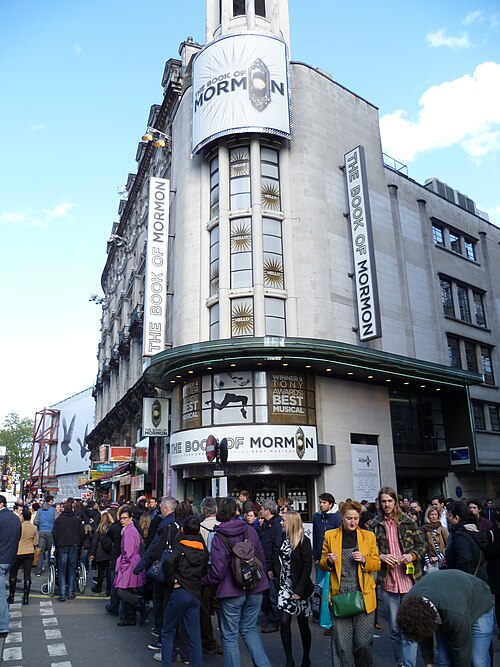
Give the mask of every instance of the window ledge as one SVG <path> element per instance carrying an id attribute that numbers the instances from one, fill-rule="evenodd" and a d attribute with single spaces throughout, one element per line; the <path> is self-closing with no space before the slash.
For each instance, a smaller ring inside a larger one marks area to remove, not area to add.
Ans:
<path id="1" fill-rule="evenodd" d="M 456 317 L 444 314 L 444 318 L 451 321 L 466 325 L 475 329 L 489 333 L 491 333 L 491 329 L 475 324 L 471 322 L 468 322 Z"/>
<path id="2" fill-rule="evenodd" d="M 436 243 L 434 243 L 434 246 L 442 251 L 446 252 L 446 253 L 460 258 L 470 263 L 480 266 L 480 264 L 477 260 L 473 260 L 466 256 L 462 254 L 452 250 L 446 247 Z"/>

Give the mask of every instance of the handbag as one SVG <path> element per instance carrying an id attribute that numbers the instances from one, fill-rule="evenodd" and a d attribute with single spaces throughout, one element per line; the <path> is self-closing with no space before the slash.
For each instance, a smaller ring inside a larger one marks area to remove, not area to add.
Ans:
<path id="1" fill-rule="evenodd" d="M 172 552 L 172 547 L 170 542 L 171 530 L 171 524 L 168 528 L 167 538 L 165 548 L 159 559 L 155 560 L 146 572 L 146 577 L 153 581 L 153 582 L 162 584 L 166 583 L 166 579 L 163 566 L 165 561 L 166 561 Z"/>
<path id="2" fill-rule="evenodd" d="M 330 571 L 324 573 L 325 575 L 323 581 L 322 593 L 320 611 L 320 626 L 326 629 L 330 629 L 332 626 L 332 621 L 331 616 L 329 610 L 329 598 L 330 576 Z"/>
<path id="3" fill-rule="evenodd" d="M 323 585 L 324 579 L 326 574 L 327 574 L 324 570 L 318 569 L 316 580 L 314 587 L 313 595 L 312 600 L 312 616 L 314 621 L 319 622 L 320 620 L 320 613 L 322 597 Z"/>
<path id="4" fill-rule="evenodd" d="M 347 593 L 339 594 L 332 597 L 332 606 L 333 614 L 337 617 L 344 617 L 357 615 L 365 611 L 364 599 L 361 591 L 353 591 Z"/>

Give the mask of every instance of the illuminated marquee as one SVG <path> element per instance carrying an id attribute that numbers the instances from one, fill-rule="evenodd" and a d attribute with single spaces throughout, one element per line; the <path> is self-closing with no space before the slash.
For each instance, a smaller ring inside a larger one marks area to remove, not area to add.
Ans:
<path id="1" fill-rule="evenodd" d="M 228 35 L 206 46 L 196 57 L 193 63 L 193 122 L 192 151 L 194 155 L 210 141 L 220 136 L 251 131 L 278 135 L 291 138 L 288 56 L 286 43 L 279 38 L 263 35 L 245 34 L 241 35 Z"/>

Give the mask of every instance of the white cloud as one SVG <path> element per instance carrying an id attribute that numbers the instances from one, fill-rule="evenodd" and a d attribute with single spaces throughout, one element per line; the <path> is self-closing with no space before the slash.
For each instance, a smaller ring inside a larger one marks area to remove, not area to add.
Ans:
<path id="1" fill-rule="evenodd" d="M 31 129 L 32 129 L 33 132 L 38 132 L 38 131 L 46 129 L 46 125 L 42 124 L 37 124 L 39 125 L 32 125 Z"/>
<path id="2" fill-rule="evenodd" d="M 77 55 L 81 55 L 82 51 L 83 53 L 83 48 L 79 45 L 75 44 L 74 46 L 74 50 Z"/>
<path id="3" fill-rule="evenodd" d="M 25 227 L 32 227 L 45 228 L 55 220 L 63 218 L 69 218 L 71 211 L 77 207 L 76 203 L 64 202 L 59 204 L 54 205 L 51 209 L 47 209 L 42 212 L 35 212 L 31 210 L 16 210 L 0 213 L 0 225 L 4 224 L 19 225 Z"/>
<path id="4" fill-rule="evenodd" d="M 452 81 L 433 86 L 423 93 L 419 101 L 420 109 L 416 120 L 408 119 L 408 113 L 401 109 L 382 117 L 380 123 L 384 151 L 400 160 L 408 163 L 418 154 L 434 149 L 443 148 L 459 145 L 472 158 L 479 158 L 496 151 L 500 150 L 500 63 L 486 62 L 477 66 L 472 75 L 468 74 Z"/>
<path id="5" fill-rule="evenodd" d="M 432 48 L 436 48 L 444 46 L 453 50 L 457 50 L 470 47 L 471 45 L 467 33 L 463 33 L 457 37 L 448 36 L 446 28 L 443 28 L 433 33 L 428 33 L 425 38 Z"/>
<path id="6" fill-rule="evenodd" d="M 462 22 L 465 25 L 469 25 L 475 23 L 482 22 L 484 19 L 484 12 L 481 10 L 477 10 L 475 11 L 469 12 Z"/>
<path id="7" fill-rule="evenodd" d="M 487 208 L 486 211 L 487 212 L 489 216 L 490 222 L 499 227 L 500 227 L 500 206 L 496 206 L 498 207 Z"/>

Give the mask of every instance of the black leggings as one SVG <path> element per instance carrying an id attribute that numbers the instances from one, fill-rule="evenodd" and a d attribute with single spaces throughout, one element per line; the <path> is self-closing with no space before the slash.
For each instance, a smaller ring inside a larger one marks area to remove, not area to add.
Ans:
<path id="1" fill-rule="evenodd" d="M 293 665 L 291 621 L 294 616 L 284 611 L 280 611 L 280 632 L 283 646 L 285 653 L 287 665 Z M 306 665 L 310 664 L 311 632 L 310 630 L 308 617 L 303 612 L 296 616 L 299 628 L 303 650 L 303 655 L 302 664 Z"/>
<path id="2" fill-rule="evenodd" d="M 34 552 L 29 554 L 17 555 L 16 560 L 11 569 L 9 573 L 9 579 L 16 581 L 18 572 L 22 565 L 24 572 L 24 580 L 31 582 L 31 573 L 34 557 Z"/>

